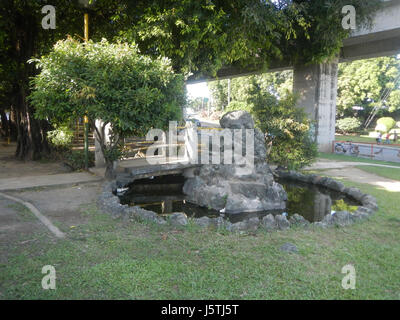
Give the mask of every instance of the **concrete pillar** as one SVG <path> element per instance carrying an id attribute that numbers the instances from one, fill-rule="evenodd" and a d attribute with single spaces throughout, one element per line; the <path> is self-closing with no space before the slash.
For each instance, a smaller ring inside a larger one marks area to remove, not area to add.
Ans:
<path id="1" fill-rule="evenodd" d="M 335 138 L 336 105 L 337 93 L 338 65 L 338 60 L 332 62 L 317 65 L 303 66 L 296 66 L 294 69 L 293 92 L 299 96 L 297 103 L 298 107 L 304 108 L 310 119 L 315 121 L 315 133 L 319 151 L 324 152 L 331 152 L 332 148 L 332 144 Z"/>

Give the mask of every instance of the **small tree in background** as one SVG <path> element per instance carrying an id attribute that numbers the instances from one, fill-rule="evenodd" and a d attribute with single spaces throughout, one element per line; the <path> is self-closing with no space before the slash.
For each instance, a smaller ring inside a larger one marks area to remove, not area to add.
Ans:
<path id="1" fill-rule="evenodd" d="M 380 131 L 386 133 L 387 133 L 396 126 L 396 122 L 393 118 L 389 117 L 384 117 L 379 119 L 378 118 L 377 124 L 376 131 Z"/>
<path id="2" fill-rule="evenodd" d="M 253 97 L 253 113 L 256 118 L 256 124 L 262 131 L 266 133 L 267 141 L 273 144 L 269 156 L 270 161 L 291 170 L 296 170 L 310 164 L 315 161 L 317 154 L 317 146 L 314 138 L 312 121 L 308 119 L 306 113 L 301 109 L 296 107 L 296 98 L 292 95 L 288 93 L 284 99 L 279 100 L 274 96 L 265 92 L 263 92 Z"/>
<path id="3" fill-rule="evenodd" d="M 338 120 L 337 119 L 336 125 L 337 129 L 344 134 L 358 132 L 356 131 L 360 129 L 361 124 L 360 120 L 354 117 L 350 117 Z"/>
<path id="4" fill-rule="evenodd" d="M 97 138 L 106 162 L 106 177 L 113 177 L 113 162 L 121 156 L 121 141 L 128 135 L 145 135 L 150 128 L 166 128 L 170 120 L 180 120 L 182 107 L 185 103 L 185 89 L 183 76 L 174 73 L 168 59 L 164 58 L 152 59 L 146 56 L 141 55 L 135 45 L 124 44 L 120 43 L 112 44 L 104 40 L 97 43 L 92 42 L 82 43 L 70 38 L 63 41 L 59 41 L 48 55 L 34 61 L 41 71 L 31 82 L 33 91 L 30 98 L 36 109 L 36 116 L 40 119 L 47 119 L 55 123 L 61 123 L 69 119 L 75 119 L 87 115 L 97 132 Z M 108 124 L 112 125 L 109 142 L 103 133 Z M 102 124 L 98 129 L 95 125 L 95 119 L 102 119 Z"/>

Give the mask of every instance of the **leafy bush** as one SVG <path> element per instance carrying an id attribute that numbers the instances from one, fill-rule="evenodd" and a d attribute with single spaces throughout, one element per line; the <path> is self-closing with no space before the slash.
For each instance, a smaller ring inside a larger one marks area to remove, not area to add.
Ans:
<path id="1" fill-rule="evenodd" d="M 336 121 L 336 128 L 341 132 L 344 134 L 357 132 L 361 125 L 361 121 L 354 117 L 347 117 L 349 118 L 344 118 Z"/>
<path id="2" fill-rule="evenodd" d="M 74 170 L 81 170 L 85 168 L 85 155 L 83 150 L 73 150 L 65 154 L 64 159 L 65 157 L 65 163 Z M 89 155 L 88 162 L 89 167 L 93 167 L 95 162 L 95 156 L 94 152 L 89 152 L 88 157 Z"/>
<path id="3" fill-rule="evenodd" d="M 272 142 L 272 147 L 269 156 L 269 161 L 289 169 L 295 170 L 310 164 L 314 161 L 317 155 L 317 148 L 312 131 L 313 124 L 307 117 L 304 111 L 295 106 L 296 101 L 293 95 L 288 94 L 285 99 L 278 100 L 276 97 L 266 92 L 260 92 L 253 96 L 249 101 L 252 107 L 252 112 L 255 117 L 256 124 L 262 131 L 266 133 L 268 142 Z"/>
<path id="4" fill-rule="evenodd" d="M 100 42 L 92 42 L 82 43 L 70 38 L 66 40 L 57 42 L 52 51 L 47 55 L 33 61 L 37 64 L 41 71 L 32 81 L 33 90 L 30 97 L 32 103 L 36 108 L 36 116 L 40 119 L 49 119 L 54 123 L 59 123 L 71 118 L 77 118 L 87 115 L 93 128 L 95 128 L 95 119 L 102 119 L 102 124 L 97 127 L 100 147 L 107 164 L 106 176 L 111 178 L 113 174 L 113 162 L 120 153 L 116 150 L 121 147 L 120 141 L 128 135 L 143 136 L 152 128 L 166 129 L 170 120 L 180 120 L 182 113 L 182 107 L 186 104 L 184 76 L 174 73 L 170 61 L 166 58 L 160 57 L 155 59 L 141 55 L 137 47 L 133 44 L 121 43 L 110 43 L 104 39 Z M 105 127 L 111 124 L 111 137 L 109 141 L 103 134 Z"/>
<path id="5" fill-rule="evenodd" d="M 389 117 L 384 117 L 377 120 L 377 126 L 375 130 L 378 131 L 386 133 L 388 132 L 396 126 L 396 122 L 393 118 Z"/>
<path id="6" fill-rule="evenodd" d="M 245 102 L 241 101 L 233 101 L 229 103 L 229 104 L 225 109 L 226 112 L 236 111 L 238 110 L 242 110 L 250 112 L 252 111 L 251 109 L 251 105 L 250 105 Z"/>
<path id="7" fill-rule="evenodd" d="M 53 130 L 48 132 L 47 135 L 48 140 L 51 144 L 53 146 L 57 149 L 65 149 L 69 147 L 72 142 L 73 138 L 73 131 L 67 126 L 69 125 L 60 125 Z"/>

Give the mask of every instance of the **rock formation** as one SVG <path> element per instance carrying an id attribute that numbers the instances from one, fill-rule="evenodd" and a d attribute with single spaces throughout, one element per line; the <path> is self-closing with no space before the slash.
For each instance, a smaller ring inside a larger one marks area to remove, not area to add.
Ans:
<path id="1" fill-rule="evenodd" d="M 221 128 L 230 130 L 233 137 L 236 129 L 251 129 L 250 133 L 254 134 L 254 152 L 252 161 L 246 163 L 238 162 L 234 158 L 231 164 L 204 164 L 195 170 L 193 176 L 187 179 L 184 185 L 183 190 L 187 197 L 187 201 L 201 206 L 231 214 L 249 212 L 257 212 L 284 209 L 286 206 L 287 195 L 282 186 L 274 181 L 272 172 L 266 161 L 266 151 L 264 135 L 259 129 L 255 128 L 253 119 L 249 113 L 244 111 L 233 111 L 223 116 L 220 121 Z M 242 142 L 243 156 L 247 150 L 245 150 L 246 143 Z M 246 130 L 242 130 L 242 137 L 246 137 Z M 220 149 L 222 154 L 224 149 Z"/>

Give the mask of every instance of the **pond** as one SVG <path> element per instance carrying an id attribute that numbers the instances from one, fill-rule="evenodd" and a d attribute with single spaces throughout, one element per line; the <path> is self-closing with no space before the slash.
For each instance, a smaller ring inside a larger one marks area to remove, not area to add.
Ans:
<path id="1" fill-rule="evenodd" d="M 188 217 L 197 218 L 204 216 L 212 218 L 224 215 L 230 222 L 235 223 L 251 217 L 262 217 L 271 213 L 275 215 L 284 214 L 289 218 L 296 213 L 302 216 L 311 223 L 322 221 L 325 216 L 335 211 L 347 211 L 352 212 L 357 210 L 359 204 L 345 196 L 344 194 L 313 185 L 297 182 L 281 180 L 276 181 L 282 184 L 288 195 L 287 205 L 285 210 L 277 210 L 265 212 L 235 214 L 225 215 L 217 211 L 195 205 L 186 201 L 182 190 L 185 179 L 182 175 L 170 175 L 147 179 L 137 180 L 131 184 L 129 190 L 120 197 L 121 204 L 135 205 L 155 212 L 161 215 L 166 215 L 176 212 L 184 212 Z"/>

